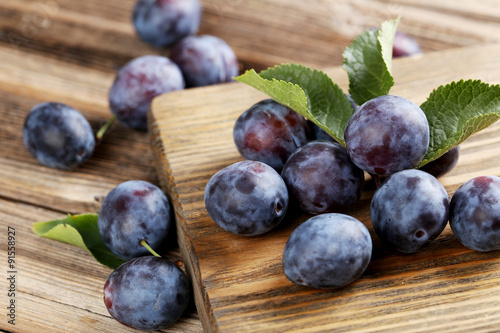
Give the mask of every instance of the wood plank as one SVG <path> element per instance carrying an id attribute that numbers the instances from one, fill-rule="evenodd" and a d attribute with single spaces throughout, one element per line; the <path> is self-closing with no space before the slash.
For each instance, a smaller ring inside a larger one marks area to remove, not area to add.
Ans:
<path id="1" fill-rule="evenodd" d="M 178 237 L 182 253 L 194 282 L 196 304 L 205 330 L 217 332 L 271 331 L 276 332 L 354 331 L 358 332 L 426 332 L 438 329 L 445 332 L 495 331 L 500 321 L 500 260 L 497 252 L 481 253 L 466 249 L 454 238 L 448 226 L 438 239 L 422 252 L 409 256 L 388 251 L 374 233 L 370 225 L 369 203 L 374 190 L 365 191 L 361 200 L 347 212 L 368 226 L 374 241 L 374 251 L 371 263 L 361 279 L 342 289 L 330 291 L 310 289 L 292 284 L 282 273 L 281 258 L 284 245 L 294 228 L 308 217 L 295 211 L 289 214 L 282 226 L 265 235 L 247 238 L 227 233 L 215 225 L 206 212 L 203 202 L 204 186 L 213 174 L 227 165 L 241 160 L 232 140 L 232 128 L 237 117 L 254 103 L 266 97 L 261 93 L 239 82 L 167 94 L 155 100 L 151 114 L 152 138 L 160 181 L 166 191 L 171 193 L 178 214 Z M 461 79 L 479 79 L 491 83 L 500 83 L 500 73 L 497 60 L 500 56 L 500 43 L 431 53 L 422 56 L 396 60 L 392 66 L 396 84 L 390 93 L 407 97 L 417 103 L 422 103 L 432 90 L 442 84 Z M 462 154 L 458 165 L 452 172 L 440 179 L 451 196 L 461 183 L 475 176 L 489 174 L 500 176 L 499 158 L 500 124 L 495 124 L 462 144 Z M 347 88 L 346 74 L 339 66 L 325 70 L 343 89 Z"/>
<path id="2" fill-rule="evenodd" d="M 233 47 L 243 68 L 253 68 L 260 69 L 284 62 L 295 62 L 318 65 L 322 67 L 340 65 L 342 61 L 342 51 L 358 33 L 378 25 L 384 20 L 402 16 L 400 28 L 415 36 L 425 51 L 440 50 L 481 43 L 499 41 L 500 15 L 496 0 L 485 0 L 481 2 L 446 0 L 442 1 L 394 0 L 344 0 L 340 1 L 318 0 L 307 1 L 263 0 L 220 0 L 216 1 L 202 1 L 204 8 L 199 34 L 211 34 L 221 37 Z M 0 6 L 0 43 L 11 48 L 41 53 L 105 70 L 115 69 L 134 57 L 149 53 L 169 54 L 169 48 L 154 48 L 138 39 L 131 23 L 131 13 L 136 0 L 80 1 L 58 0 L 47 1 L 33 0 L 3 0 Z"/>
<path id="3" fill-rule="evenodd" d="M 147 53 L 156 53 L 153 48 L 137 39 L 130 21 L 134 0 L 97 2 L 93 1 L 79 1 L 57 0 L 51 1 L 25 0 L 21 1 L 11 0 L 6 0 L 1 3 L 0 18 L 0 28 L 3 32 L 2 42 L 14 50 L 28 50 L 42 53 L 102 69 L 119 67 L 132 58 Z"/>

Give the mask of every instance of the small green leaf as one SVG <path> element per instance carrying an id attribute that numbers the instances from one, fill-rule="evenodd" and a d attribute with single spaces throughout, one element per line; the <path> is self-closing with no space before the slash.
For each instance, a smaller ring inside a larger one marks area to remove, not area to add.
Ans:
<path id="1" fill-rule="evenodd" d="M 487 127 L 497 121 L 500 117 L 500 85 L 490 85 L 477 80 L 460 81 L 448 84 L 435 89 L 421 106 L 428 119 L 430 130 L 430 141 L 429 148 L 423 160 L 418 167 L 420 167 L 431 161 L 436 159 L 451 149 L 457 146 L 473 134 Z"/>
<path id="2" fill-rule="evenodd" d="M 320 71 L 311 69 L 302 65 L 292 64 L 285 64 L 262 71 L 258 75 L 252 68 L 235 79 L 247 84 L 265 93 L 279 103 L 287 106 L 318 125 L 340 143 L 344 145 L 344 129 L 353 111 L 352 107 L 347 97 L 340 87 L 334 83 L 326 74 Z"/>
<path id="3" fill-rule="evenodd" d="M 394 84 L 394 80 L 392 74 L 392 50 L 395 35 L 399 21 L 399 16 L 397 19 L 384 22 L 378 30 L 368 30 L 360 35 L 344 50 L 343 57 L 343 67 L 347 72 L 349 79 L 349 92 L 354 101 L 359 105 L 373 98 L 388 94 Z"/>
<path id="4" fill-rule="evenodd" d="M 97 224 L 98 214 L 83 214 L 81 215 L 69 215 L 64 219 L 34 223 L 32 228 L 33 232 L 39 236 L 67 243 L 89 251 L 97 261 L 106 266 L 113 269 L 125 262 L 112 253 L 103 242 L 99 233 Z"/>

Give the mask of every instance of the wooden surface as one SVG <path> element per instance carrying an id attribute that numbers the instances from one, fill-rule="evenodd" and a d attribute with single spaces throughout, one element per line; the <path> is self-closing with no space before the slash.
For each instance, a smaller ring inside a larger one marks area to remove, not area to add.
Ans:
<path id="1" fill-rule="evenodd" d="M 281 260 L 284 246 L 293 229 L 309 216 L 293 211 L 288 213 L 282 226 L 264 235 L 252 237 L 237 236 L 221 230 L 208 216 L 203 203 L 204 186 L 215 172 L 241 159 L 232 141 L 232 128 L 237 117 L 246 109 L 267 96 L 239 82 L 212 87 L 168 94 L 155 100 L 151 120 L 154 126 L 152 142 L 156 150 L 160 181 L 173 198 L 178 217 L 178 236 L 184 258 L 193 279 L 199 313 L 206 331 L 225 332 L 288 332 L 292 331 L 305 332 L 325 331 L 334 332 L 494 332 L 500 323 L 500 252 L 481 253 L 466 249 L 454 237 L 448 227 L 437 240 L 418 254 L 404 255 L 388 251 L 373 232 L 369 215 L 369 204 L 374 189 L 369 182 L 361 200 L 347 212 L 362 221 L 370 230 L 374 243 L 373 259 L 361 279 L 344 288 L 332 291 L 312 289 L 292 284 L 283 274 Z M 393 67 L 396 85 L 390 93 L 409 98 L 419 104 L 438 86 L 459 79 L 479 79 L 492 83 L 500 83 L 500 44 L 443 51 L 415 58 L 395 61 Z M 456 168 L 441 180 L 451 196 L 462 183 L 478 175 L 500 175 L 500 122 L 462 143 L 462 154 Z M 342 69 L 337 67 L 326 71 L 343 89 L 347 89 L 347 79 Z"/>
<path id="2" fill-rule="evenodd" d="M 116 124 L 96 149 L 94 156 L 80 168 L 72 172 L 57 171 L 39 165 L 22 144 L 22 126 L 27 113 L 35 104 L 51 100 L 67 103 L 80 110 L 96 130 L 110 116 L 106 95 L 117 69 L 135 56 L 152 53 L 168 55 L 169 50 L 154 48 L 137 39 L 130 23 L 130 13 L 135 0 L 1 0 L 0 9 L 0 225 L 4 233 L 0 238 L 2 261 L 0 268 L 0 307 L 6 307 L 7 231 L 8 226 L 16 229 L 17 294 L 19 303 L 16 326 L 8 325 L 3 311 L 0 321 L 0 330 L 10 332 L 131 332 L 111 319 L 102 303 L 102 286 L 110 270 L 99 265 L 84 251 L 64 244 L 36 237 L 30 230 L 33 222 L 64 217 L 68 213 L 96 213 L 105 195 L 122 181 L 137 179 L 175 185 L 171 196 L 178 201 L 178 220 L 203 218 L 199 198 L 208 175 L 220 167 L 238 159 L 227 137 L 233 116 L 258 97 L 253 90 L 233 84 L 185 92 L 190 97 L 175 99 L 175 109 L 199 103 L 203 108 L 223 102 L 225 107 L 210 109 L 205 130 L 209 132 L 201 148 L 222 147 L 212 151 L 202 165 L 186 152 L 176 151 L 171 157 L 177 167 L 182 161 L 190 172 L 160 170 L 159 177 L 155 169 L 149 134 L 135 132 Z M 400 28 L 415 36 L 426 52 L 500 41 L 500 10 L 495 0 L 475 1 L 387 1 L 355 0 L 347 1 L 217 0 L 203 1 L 204 10 L 200 33 L 214 34 L 225 39 L 234 49 L 240 59 L 241 69 L 253 67 L 260 69 L 284 62 L 295 61 L 319 67 L 340 65 L 342 49 L 361 31 L 402 14 Z M 184 247 L 223 245 L 234 254 L 218 258 L 215 251 L 187 255 L 198 292 L 199 311 L 206 328 L 217 322 L 221 330 L 232 331 L 237 317 L 240 325 L 258 321 L 257 331 L 271 331 L 278 325 L 272 318 L 278 309 L 281 320 L 303 313 L 304 302 L 315 302 L 309 313 L 323 313 L 323 309 L 331 307 L 331 295 L 300 291 L 303 299 L 292 297 L 283 303 L 283 290 L 278 288 L 263 299 L 258 291 L 269 288 L 267 276 L 276 287 L 287 282 L 279 275 L 278 252 L 265 259 L 261 259 L 260 247 L 273 246 L 275 240 L 267 238 L 244 253 L 256 261 L 250 266 L 241 268 L 239 276 L 232 276 L 241 240 L 221 243 L 224 236 L 212 228 L 204 229 L 205 219 L 193 224 L 208 232 L 203 237 L 185 238 L 191 230 L 181 228 Z M 476 278 L 468 261 L 476 261 L 485 274 L 494 274 L 495 260 L 487 267 L 488 258 L 464 251 L 446 235 L 441 241 L 457 249 L 457 261 L 449 261 L 449 272 L 435 261 L 419 256 L 410 267 L 403 283 L 422 282 L 412 287 L 440 283 L 454 276 L 453 270 L 458 267 L 462 284 Z M 431 293 L 410 303 L 395 290 L 384 297 L 382 269 L 371 269 L 369 279 L 377 282 L 370 293 L 380 296 L 379 302 L 365 304 L 367 310 L 377 305 L 384 322 L 396 322 L 405 316 L 397 312 L 387 313 L 397 304 L 404 309 L 416 308 L 427 298 L 432 301 Z M 421 100 L 422 82 L 427 86 L 437 85 L 436 78 L 451 79 L 456 73 L 447 66 L 436 68 L 418 81 L 412 79 L 422 70 L 402 63 L 399 67 L 397 91 Z M 454 189 L 464 175 L 474 176 L 478 164 L 490 169 L 489 151 L 479 145 L 469 147 L 470 160 L 445 179 L 450 190 Z M 476 58 L 459 67 L 490 82 L 496 80 L 496 73 L 490 68 L 475 67 L 483 56 L 488 64 L 496 58 L 480 49 Z M 200 332 L 204 328 L 193 306 L 180 321 L 167 332 Z M 486 309 L 471 292 L 461 295 L 471 301 L 470 317 L 487 318 L 496 308 Z M 200 115 L 187 112 L 193 122 L 179 137 L 168 136 L 178 144 L 194 140 L 185 133 L 198 134 Z M 422 267 L 434 270 L 440 279 L 433 283 L 414 273 Z M 234 296 L 234 286 L 250 280 L 255 291 Z M 356 314 L 359 323 L 368 325 L 378 319 L 365 310 Z M 351 302 L 364 302 L 333 295 L 334 302 L 346 304 L 342 311 L 348 311 Z M 489 289 L 492 279 L 485 279 L 485 285 L 474 284 L 471 288 L 496 295 Z M 298 316 L 302 327 L 319 318 L 314 316 Z M 345 313 L 337 310 L 328 321 L 340 320 Z M 178 247 L 174 247 L 166 255 L 179 257 Z M 484 132 L 491 135 L 487 142 L 495 143 L 495 132 Z M 441 310 L 439 304 L 432 304 L 428 311 Z M 157 121 L 157 126 L 166 126 L 171 120 Z M 394 270 L 387 258 L 379 262 Z M 414 320 L 421 319 L 425 311 L 419 310 Z M 277 232 L 282 237 L 290 231 L 286 228 Z M 345 86 L 345 77 L 333 78 Z M 151 142 L 158 149 L 159 135 Z M 296 287 L 288 286 L 289 292 L 295 295 Z M 439 52 L 425 59 L 440 58 Z M 443 286 L 443 293 L 454 293 Z M 254 278 L 255 266 L 261 270 Z M 225 134 L 219 135 L 220 128 L 225 128 Z M 470 325 L 479 326 L 473 318 Z M 192 100 L 193 95 L 204 100 Z M 411 292 L 403 289 L 402 296 Z"/>
<path id="3" fill-rule="evenodd" d="M 71 172 L 59 171 L 44 167 L 37 163 L 25 148 L 22 139 L 22 126 L 27 113 L 36 104 L 46 100 L 54 100 L 68 103 L 81 111 L 96 130 L 110 115 L 106 102 L 106 95 L 114 75 L 35 54 L 20 52 L 14 55 L 9 48 L 0 46 L 0 60 L 10 66 L 0 66 L 0 106 L 2 123 L 0 153 L 0 224 L 4 232 L 0 240 L 2 251 L 1 282 L 2 294 L 0 301 L 2 306 L 8 302 L 6 278 L 7 266 L 7 228 L 12 227 L 16 229 L 17 297 L 18 304 L 16 326 L 8 325 L 4 315 L 0 321 L 0 329 L 13 332 L 134 332 L 112 319 L 104 306 L 102 288 L 111 270 L 97 263 L 87 252 L 71 246 L 38 237 L 30 230 L 33 222 L 62 218 L 68 213 L 97 213 L 103 199 L 110 190 L 123 181 L 137 179 L 158 183 L 153 163 L 148 134 L 131 131 L 117 123 L 97 146 L 93 157 L 81 167 Z M 182 319 L 168 331 L 174 332 L 201 332 L 202 328 L 193 305 Z M 180 258 L 177 248 L 171 246 L 168 255 L 174 258 Z"/>
<path id="4" fill-rule="evenodd" d="M 304 1 L 273 0 L 218 0 L 214 1 L 202 1 L 204 9 L 200 33 L 212 34 L 221 37 L 233 47 L 243 67 L 254 67 L 259 69 L 283 62 L 295 61 L 322 67 L 339 65 L 342 61 L 341 53 L 353 38 L 366 29 L 379 26 L 382 21 L 402 15 L 400 28 L 416 37 L 424 51 L 440 50 L 480 43 L 500 41 L 500 8 L 496 0 L 471 1 L 444 0 L 440 1 L 422 0 L 315 0 Z M 109 0 L 105 1 L 89 0 L 2 0 L 0 4 L 0 42 L 13 48 L 27 50 L 105 70 L 114 70 L 132 58 L 147 53 L 168 54 L 168 50 L 154 48 L 138 40 L 130 22 L 131 12 L 136 0 Z"/>

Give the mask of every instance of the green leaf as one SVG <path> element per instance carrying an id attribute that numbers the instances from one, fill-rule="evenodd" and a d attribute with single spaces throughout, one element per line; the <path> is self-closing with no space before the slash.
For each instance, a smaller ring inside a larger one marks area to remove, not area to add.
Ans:
<path id="1" fill-rule="evenodd" d="M 473 134 L 487 127 L 497 121 L 500 117 L 500 85 L 490 85 L 479 80 L 460 80 L 440 87 L 433 91 L 428 98 L 421 106 L 428 119 L 430 130 L 430 141 L 429 148 L 423 160 L 418 167 L 420 167 L 433 160 L 438 158 L 449 150 L 457 146 Z"/>
<path id="2" fill-rule="evenodd" d="M 285 64 L 262 71 L 258 74 L 252 69 L 239 76 L 236 80 L 247 84 L 265 93 L 279 103 L 287 106 L 318 125 L 340 143 L 344 145 L 344 129 L 353 111 L 350 101 L 340 87 L 334 83 L 325 73 L 298 64 Z"/>
<path id="3" fill-rule="evenodd" d="M 98 262 L 112 269 L 114 269 L 125 262 L 110 251 L 103 242 L 99 233 L 97 224 L 98 214 L 83 214 L 81 215 L 69 215 L 64 219 L 34 223 L 32 228 L 33 232 L 39 236 L 67 243 L 89 251 Z"/>
<path id="4" fill-rule="evenodd" d="M 397 19 L 384 22 L 378 30 L 368 30 L 360 35 L 344 50 L 343 57 L 343 67 L 347 72 L 349 79 L 349 92 L 354 101 L 359 105 L 373 98 L 388 94 L 394 84 L 394 80 L 392 74 L 392 50 L 395 35 L 399 21 L 399 16 Z"/>

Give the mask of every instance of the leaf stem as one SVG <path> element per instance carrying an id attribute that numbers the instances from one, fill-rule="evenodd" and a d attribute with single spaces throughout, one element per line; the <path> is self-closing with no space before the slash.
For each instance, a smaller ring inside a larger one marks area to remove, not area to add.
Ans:
<path id="1" fill-rule="evenodd" d="M 98 141 L 101 140 L 104 135 L 109 128 L 117 118 L 116 114 L 115 116 L 114 114 L 112 118 L 111 118 L 100 128 L 96 134 L 96 138 Z"/>
<path id="2" fill-rule="evenodd" d="M 161 257 L 160 255 L 151 248 L 145 239 L 141 239 L 143 240 L 140 240 L 139 244 L 147 249 L 148 249 L 149 252 L 153 255 L 157 257 Z"/>

